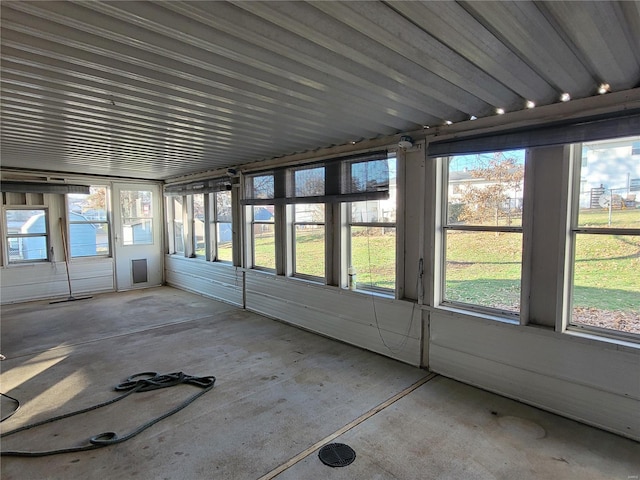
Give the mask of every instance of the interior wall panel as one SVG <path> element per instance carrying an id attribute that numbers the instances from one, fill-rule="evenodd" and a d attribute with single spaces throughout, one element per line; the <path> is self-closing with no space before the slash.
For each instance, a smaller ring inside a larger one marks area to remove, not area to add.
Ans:
<path id="1" fill-rule="evenodd" d="M 243 300 L 243 272 L 228 265 L 222 265 L 215 262 L 197 261 L 190 259 L 167 255 L 165 259 L 165 279 L 167 284 L 176 287 L 235 305 L 242 306 Z"/>
<path id="2" fill-rule="evenodd" d="M 560 335 L 539 327 L 526 327 L 467 317 L 460 314 L 432 311 L 430 317 L 429 366 L 432 371 L 524 402 L 636 440 L 640 439 L 640 351 L 631 347 L 623 348 L 618 345 L 590 341 L 565 334 Z"/>
<path id="3" fill-rule="evenodd" d="M 19 265 L 0 269 L 0 303 L 5 304 L 49 298 L 69 296 L 69 288 L 66 271 L 65 262 L 54 262 L 52 263 L 39 263 L 27 265 Z M 92 293 L 114 291 L 114 264 L 111 258 L 93 259 L 89 261 L 71 262 L 69 266 L 72 294 Z"/>
<path id="4" fill-rule="evenodd" d="M 396 359 L 417 366 L 421 364 L 421 310 L 412 303 L 338 289 L 308 284 L 257 272 L 246 272 L 246 308 L 250 310 Z"/>

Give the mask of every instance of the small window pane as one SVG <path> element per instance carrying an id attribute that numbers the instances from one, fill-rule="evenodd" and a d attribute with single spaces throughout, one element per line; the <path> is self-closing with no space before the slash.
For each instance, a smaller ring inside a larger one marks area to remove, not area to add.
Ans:
<path id="1" fill-rule="evenodd" d="M 295 204 L 294 219 L 295 224 L 294 229 L 294 274 L 323 278 L 325 277 L 325 204 Z"/>
<path id="2" fill-rule="evenodd" d="M 45 260 L 48 258 L 47 253 L 47 244 L 46 237 L 42 236 L 36 237 L 23 237 L 19 238 L 11 237 L 8 238 L 9 254 L 9 262 Z"/>
<path id="3" fill-rule="evenodd" d="M 71 257 L 77 257 L 103 255 L 109 255 L 109 232 L 107 223 L 70 223 L 69 229 Z"/>
<path id="4" fill-rule="evenodd" d="M 90 186 L 90 194 L 67 194 L 67 211 L 70 213 L 75 213 L 83 216 L 88 221 L 107 222 L 107 188 L 99 186 Z"/>
<path id="5" fill-rule="evenodd" d="M 194 252 L 197 257 L 206 257 L 205 230 L 205 215 L 204 194 L 193 194 L 193 213 L 194 231 L 193 235 L 194 245 Z"/>
<path id="6" fill-rule="evenodd" d="M 640 137 L 629 138 L 587 143 L 583 144 L 582 156 L 588 159 L 587 163 L 582 166 L 580 173 L 580 205 L 577 223 L 579 227 L 592 228 L 640 228 L 640 157 L 633 155 L 633 145 Z"/>
<path id="7" fill-rule="evenodd" d="M 274 225 L 262 223 L 263 224 L 254 224 L 253 228 L 254 238 L 254 266 L 260 268 L 273 269 L 274 271 L 276 267 L 275 260 L 275 232 Z"/>
<path id="8" fill-rule="evenodd" d="M 174 227 L 174 248 L 176 253 L 184 253 L 185 250 L 184 245 L 184 236 L 183 213 L 183 197 L 179 196 L 173 197 L 174 219 L 173 223 Z"/>
<path id="9" fill-rule="evenodd" d="M 323 196 L 325 193 L 325 176 L 324 167 L 317 168 L 310 168 L 295 170 L 294 173 L 294 180 L 295 188 L 294 193 L 295 197 Z"/>
<path id="10" fill-rule="evenodd" d="M 303 222 L 301 223 L 307 222 L 324 223 L 325 219 L 325 204 L 295 204 L 295 222 L 298 223 Z"/>
<path id="11" fill-rule="evenodd" d="M 232 223 L 217 223 L 217 244 L 218 248 L 217 253 L 217 260 L 224 262 L 233 262 L 232 235 Z"/>
<path id="12" fill-rule="evenodd" d="M 274 209 L 272 205 L 268 206 L 253 206 L 252 208 L 253 218 L 254 222 L 269 222 L 274 223 Z"/>
<path id="13" fill-rule="evenodd" d="M 152 201 L 153 196 L 151 191 L 137 190 L 124 190 L 120 192 L 120 198 L 122 225 L 122 233 L 123 245 L 134 245 L 153 244 L 152 220 L 153 216 Z"/>
<path id="14" fill-rule="evenodd" d="M 260 199 L 269 199 L 274 198 L 274 176 L 271 174 L 267 175 L 260 175 L 254 176 L 249 178 L 251 182 L 251 190 L 249 193 L 249 198 Z"/>
<path id="15" fill-rule="evenodd" d="M 525 150 L 517 150 L 482 154 L 453 156 L 449 162 L 447 220 L 447 225 L 508 226 L 522 226 L 522 215 Z"/>
<path id="16" fill-rule="evenodd" d="M 231 191 L 224 191 L 222 192 L 218 192 L 215 194 L 216 198 L 216 221 L 221 222 L 232 222 L 231 199 Z"/>
<path id="17" fill-rule="evenodd" d="M 518 312 L 520 304 L 522 233 L 475 232 L 448 230 L 446 234 L 445 300 L 509 311 Z"/>
<path id="18" fill-rule="evenodd" d="M 30 210 L 24 209 L 8 210 L 6 212 L 6 217 L 8 234 L 14 233 L 27 234 L 46 234 L 47 231 L 45 210 Z"/>
<path id="19" fill-rule="evenodd" d="M 576 237 L 574 277 L 572 324 L 585 325 L 632 333 L 640 334 L 640 236 L 624 235 L 610 235 L 578 234 Z"/>
<path id="20" fill-rule="evenodd" d="M 395 223 L 396 219 L 396 201 L 395 195 L 386 200 L 374 200 L 355 202 L 351 202 L 351 223 Z"/>
<path id="21" fill-rule="evenodd" d="M 382 159 L 378 160 L 371 160 L 351 163 L 350 174 L 350 184 L 343 186 L 344 193 L 352 193 L 371 192 L 387 190 L 390 176 L 388 159 Z"/>
<path id="22" fill-rule="evenodd" d="M 351 259 L 350 266 L 355 267 L 356 279 L 356 287 L 360 289 L 395 289 L 396 251 L 396 230 L 394 226 L 384 227 L 365 227 L 356 226 L 351 228 Z"/>
<path id="23" fill-rule="evenodd" d="M 295 273 L 298 274 L 324 278 L 325 274 L 325 229 L 324 225 L 295 225 Z"/>

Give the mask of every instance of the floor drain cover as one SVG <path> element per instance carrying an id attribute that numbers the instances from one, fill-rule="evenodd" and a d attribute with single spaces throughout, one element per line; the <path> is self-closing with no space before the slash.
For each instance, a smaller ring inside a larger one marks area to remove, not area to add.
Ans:
<path id="1" fill-rule="evenodd" d="M 349 465 L 355 460 L 356 454 L 354 450 L 346 444 L 338 443 L 331 443 L 322 447 L 319 452 L 319 459 L 326 465 L 333 467 L 341 467 Z"/>

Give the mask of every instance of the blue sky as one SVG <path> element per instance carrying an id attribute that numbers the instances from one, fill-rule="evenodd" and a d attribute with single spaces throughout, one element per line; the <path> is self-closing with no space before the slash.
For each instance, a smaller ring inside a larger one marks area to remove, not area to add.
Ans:
<path id="1" fill-rule="evenodd" d="M 471 170 L 483 165 L 494 157 L 497 152 L 486 152 L 488 153 L 461 155 L 453 156 L 450 162 L 449 171 L 458 171 Z M 513 150 L 500 152 L 504 158 L 514 158 L 517 164 L 524 165 L 525 153 L 524 148 L 519 150 Z"/>

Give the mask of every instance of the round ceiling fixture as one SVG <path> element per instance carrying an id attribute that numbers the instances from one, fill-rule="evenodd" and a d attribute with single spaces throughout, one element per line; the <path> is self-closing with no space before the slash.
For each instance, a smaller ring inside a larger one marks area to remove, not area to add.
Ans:
<path id="1" fill-rule="evenodd" d="M 413 145 L 413 139 L 409 136 L 401 136 L 399 141 L 398 143 L 398 147 L 405 149 L 411 148 Z"/>

